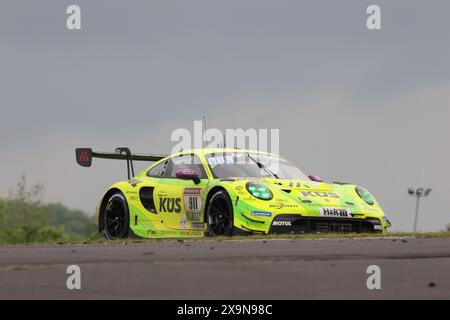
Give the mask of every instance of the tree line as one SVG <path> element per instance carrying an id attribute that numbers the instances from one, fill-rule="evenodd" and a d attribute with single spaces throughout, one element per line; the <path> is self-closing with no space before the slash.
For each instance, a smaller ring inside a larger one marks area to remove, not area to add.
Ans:
<path id="1" fill-rule="evenodd" d="M 16 186 L 10 189 L 8 197 L 4 198 L 0 198 L 0 244 L 50 243 L 60 242 L 81 241 L 92 240 L 98 238 L 98 234 L 94 217 L 90 217 L 85 213 L 79 210 L 70 209 L 59 203 L 43 203 L 42 199 L 44 191 L 44 186 L 38 183 L 29 188 L 27 184 L 26 178 L 23 174 Z"/>

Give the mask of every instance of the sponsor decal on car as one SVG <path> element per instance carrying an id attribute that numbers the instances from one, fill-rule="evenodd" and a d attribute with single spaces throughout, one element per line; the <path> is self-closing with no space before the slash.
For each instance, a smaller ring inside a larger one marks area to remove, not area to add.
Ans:
<path id="1" fill-rule="evenodd" d="M 208 163 L 213 169 L 216 165 L 221 164 L 231 164 L 235 163 L 235 161 L 233 157 L 236 157 L 236 155 L 227 155 L 225 156 L 221 156 L 211 157 L 208 159 Z M 241 157 L 241 155 L 237 155 L 240 157 Z"/>
<path id="2" fill-rule="evenodd" d="M 187 218 L 187 220 L 190 221 L 196 221 L 201 219 L 200 213 L 196 213 L 188 212 L 187 214 L 186 212 Z"/>
<path id="3" fill-rule="evenodd" d="M 200 188 L 185 188 L 184 191 L 184 203 L 185 211 L 188 212 L 200 212 L 202 207 L 201 190 Z"/>
<path id="4" fill-rule="evenodd" d="M 327 217 L 349 218 L 351 218 L 351 211 L 347 209 L 339 208 L 320 208 L 320 216 Z"/>
<path id="5" fill-rule="evenodd" d="M 341 197 L 337 194 L 333 192 L 321 192 L 305 191 L 301 191 L 301 194 L 306 197 L 320 197 L 324 198 L 328 197 L 335 198 L 339 198 Z"/>
<path id="6" fill-rule="evenodd" d="M 199 228 L 203 228 L 205 227 L 205 223 L 199 222 L 192 222 L 191 224 L 192 228 L 196 229 Z"/>
<path id="7" fill-rule="evenodd" d="M 297 208 L 298 206 L 297 204 L 293 204 L 279 203 L 273 203 L 275 204 L 270 204 L 269 207 L 272 208 L 278 209 L 287 208 Z"/>
<path id="8" fill-rule="evenodd" d="M 185 215 L 183 215 L 180 217 L 179 224 L 180 229 L 185 229 L 187 225 L 187 220 Z"/>
<path id="9" fill-rule="evenodd" d="M 273 221 L 272 225 L 275 226 L 292 226 L 292 222 L 291 221 L 279 220 L 277 221 Z"/>
<path id="10" fill-rule="evenodd" d="M 251 214 L 252 216 L 256 216 L 271 217 L 272 215 L 272 213 L 271 212 L 259 211 L 252 211 Z"/>
<path id="11" fill-rule="evenodd" d="M 171 231 L 169 230 L 148 230 L 147 233 L 150 236 L 154 236 L 173 237 L 192 236 L 201 236 L 203 235 L 203 231 L 182 230 Z"/>
<path id="12" fill-rule="evenodd" d="M 159 200 L 159 211 L 162 212 L 173 212 L 177 213 L 181 212 L 181 198 L 176 198 L 160 197 Z"/>
<path id="13" fill-rule="evenodd" d="M 200 212 L 202 208 L 202 202 L 201 189 L 199 188 L 185 188 L 184 191 L 184 210 L 187 212 Z"/>
<path id="14" fill-rule="evenodd" d="M 167 195 L 168 194 L 164 191 L 159 191 L 157 195 L 160 197 L 166 197 Z"/>
<path id="15" fill-rule="evenodd" d="M 199 188 L 185 188 L 184 190 L 184 194 L 187 195 L 191 194 L 194 195 L 199 195 L 201 193 L 201 189 Z"/>

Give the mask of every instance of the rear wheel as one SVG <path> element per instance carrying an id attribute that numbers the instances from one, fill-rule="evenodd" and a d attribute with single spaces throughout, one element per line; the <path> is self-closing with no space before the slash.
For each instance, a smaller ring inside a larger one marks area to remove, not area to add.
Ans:
<path id="1" fill-rule="evenodd" d="M 129 233 L 129 214 L 127 202 L 125 198 L 122 193 L 118 192 L 110 197 L 106 205 L 104 215 L 104 234 L 106 239 L 111 240 L 119 239 L 127 237 Z"/>
<path id="2" fill-rule="evenodd" d="M 207 235 L 212 236 L 232 236 L 233 232 L 233 220 L 234 222 L 233 210 L 231 200 L 227 192 L 223 190 L 219 190 L 213 194 L 208 204 L 206 216 L 207 220 Z"/>

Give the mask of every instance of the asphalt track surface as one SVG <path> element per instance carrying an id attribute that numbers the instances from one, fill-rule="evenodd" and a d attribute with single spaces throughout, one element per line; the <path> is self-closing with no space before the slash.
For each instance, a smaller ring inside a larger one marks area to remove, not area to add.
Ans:
<path id="1" fill-rule="evenodd" d="M 380 239 L 339 239 L 227 240 L 165 241 L 148 243 L 26 246 L 0 246 L 0 299 L 362 299 L 450 299 L 450 239 L 438 238 L 384 238 Z M 81 290 L 68 290 L 66 286 L 66 267 L 74 264 L 81 268 Z M 381 290 L 371 290 L 367 289 L 367 269 L 368 265 L 378 265 L 381 271 Z"/>

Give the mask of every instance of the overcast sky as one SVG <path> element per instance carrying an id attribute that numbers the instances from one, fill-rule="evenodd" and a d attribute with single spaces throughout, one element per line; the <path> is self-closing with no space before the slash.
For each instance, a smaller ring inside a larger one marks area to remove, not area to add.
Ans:
<path id="1" fill-rule="evenodd" d="M 280 128 L 280 153 L 295 163 L 305 172 L 332 181 L 348 181 L 363 185 L 376 196 L 397 230 L 410 231 L 413 225 L 414 201 L 406 193 L 407 187 L 432 187 L 431 195 L 422 201 L 419 228 L 423 230 L 441 230 L 450 222 L 449 180 L 450 96 L 450 1 L 394 1 L 206 0 L 114 1 L 8 0 L 0 3 L 0 196 L 5 196 L 23 172 L 33 182 L 40 181 L 46 185 L 45 201 L 58 202 L 93 213 L 98 200 L 109 185 L 125 176 L 125 163 L 97 160 L 91 169 L 77 167 L 74 158 L 74 147 L 87 146 L 106 151 L 124 145 L 142 153 L 168 153 L 171 149 L 170 133 L 177 128 L 193 129 L 193 122 L 206 115 L 209 128 Z M 82 29 L 77 31 L 66 30 L 66 7 L 71 4 L 80 5 L 82 12 Z M 373 3 L 381 6 L 382 30 L 371 31 L 366 28 L 366 8 Z"/>

